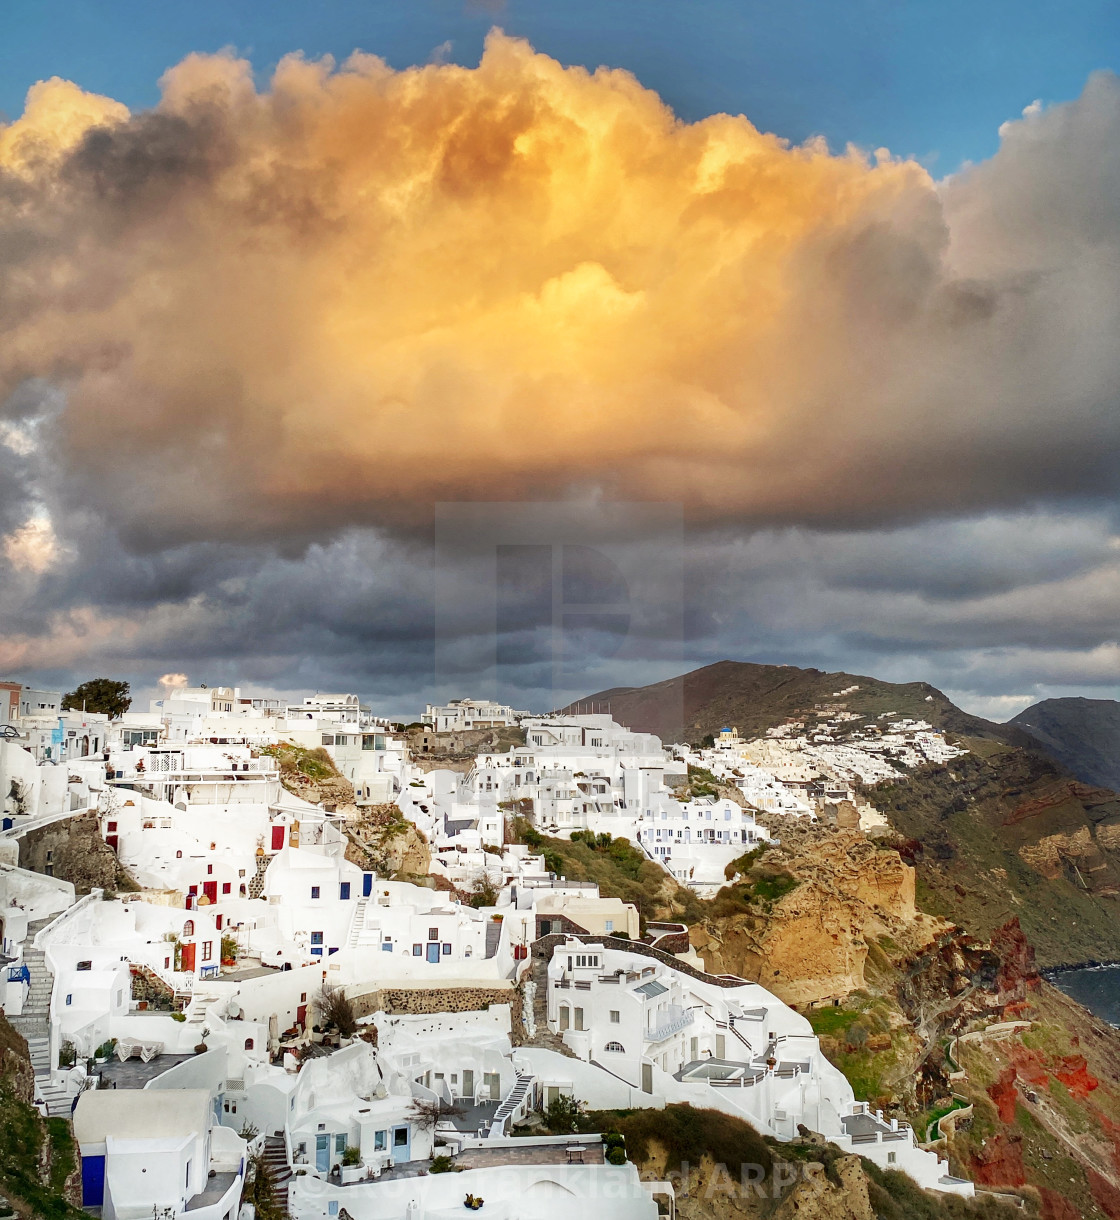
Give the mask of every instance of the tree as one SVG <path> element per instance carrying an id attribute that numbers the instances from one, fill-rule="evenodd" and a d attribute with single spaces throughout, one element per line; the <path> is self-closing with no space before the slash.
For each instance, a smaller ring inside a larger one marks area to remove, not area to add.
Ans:
<path id="1" fill-rule="evenodd" d="M 113 718 L 123 715 L 131 705 L 130 686 L 128 682 L 106 678 L 95 678 L 83 682 L 72 692 L 65 695 L 62 701 L 63 708 L 106 714 Z"/>

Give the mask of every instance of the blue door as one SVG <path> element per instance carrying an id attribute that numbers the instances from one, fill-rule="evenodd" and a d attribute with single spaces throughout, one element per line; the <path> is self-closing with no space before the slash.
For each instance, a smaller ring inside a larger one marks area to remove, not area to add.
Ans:
<path id="1" fill-rule="evenodd" d="M 318 1134 L 316 1137 L 316 1169 L 321 1172 L 327 1172 L 329 1168 L 329 1143 L 330 1137 L 326 1134 Z"/>
<path id="2" fill-rule="evenodd" d="M 340 900 L 345 901 L 350 899 L 351 883 L 349 882 L 340 882 L 340 892 L 339 896 Z"/>
<path id="3" fill-rule="evenodd" d="M 373 874 L 368 872 L 363 873 L 362 892 L 364 897 L 369 897 L 372 892 L 372 888 Z"/>
<path id="4" fill-rule="evenodd" d="M 437 942 L 431 942 L 427 943 L 426 958 L 429 963 L 439 963 L 440 959 L 440 944 Z"/>
<path id="5" fill-rule="evenodd" d="M 105 1159 L 104 1155 L 97 1156 L 91 1155 L 83 1155 L 81 1160 L 82 1172 L 82 1201 L 84 1207 L 102 1207 L 104 1200 L 104 1177 Z"/>
<path id="6" fill-rule="evenodd" d="M 410 1160 L 410 1128 L 405 1125 L 393 1128 L 392 1139 L 392 1158 L 394 1164 L 403 1163 Z"/>

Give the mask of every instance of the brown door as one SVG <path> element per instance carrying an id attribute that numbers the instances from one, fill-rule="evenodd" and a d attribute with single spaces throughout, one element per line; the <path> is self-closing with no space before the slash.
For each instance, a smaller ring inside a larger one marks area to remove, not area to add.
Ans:
<path id="1" fill-rule="evenodd" d="M 196 954 L 196 944 L 193 942 L 181 944 L 181 970 L 185 972 L 193 972 L 195 968 Z"/>
<path id="2" fill-rule="evenodd" d="M 297 1022 L 301 1027 L 306 1028 L 307 1018 L 307 1004 L 302 1004 L 297 1007 Z"/>

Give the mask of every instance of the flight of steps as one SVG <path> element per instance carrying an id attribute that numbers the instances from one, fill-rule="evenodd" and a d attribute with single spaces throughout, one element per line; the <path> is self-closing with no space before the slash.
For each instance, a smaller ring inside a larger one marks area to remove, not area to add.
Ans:
<path id="1" fill-rule="evenodd" d="M 356 948 L 365 925 L 365 915 L 369 902 L 369 897 L 362 897 L 357 901 L 351 923 L 347 943 L 349 948 Z"/>
<path id="2" fill-rule="evenodd" d="M 289 1181 L 293 1173 L 287 1161 L 284 1139 L 280 1136 L 270 1136 L 266 1138 L 263 1153 L 263 1159 L 271 1172 L 274 1184 L 273 1199 L 280 1215 L 287 1215 Z"/>
<path id="3" fill-rule="evenodd" d="M 46 964 L 44 951 L 33 946 L 34 936 L 51 920 L 43 919 L 29 922 L 27 936 L 24 943 L 23 961 L 30 973 L 30 990 L 21 1015 L 9 1017 L 10 1024 L 29 1040 L 33 1037 L 49 1038 L 49 1017 L 50 999 L 53 986 L 53 976 Z"/>
<path id="4" fill-rule="evenodd" d="M 490 1126 L 487 1138 L 493 1140 L 504 1138 L 510 1121 L 524 1102 L 533 1082 L 534 1078 L 530 1073 L 518 1074 L 514 1085 L 499 1105 Z"/>
<path id="5" fill-rule="evenodd" d="M 268 855 L 257 856 L 254 877 L 249 881 L 248 893 L 250 898 L 258 898 L 262 895 L 265 876 L 272 857 Z"/>
<path id="6" fill-rule="evenodd" d="M 578 1057 L 564 1042 L 562 1038 L 549 1028 L 547 1017 L 548 980 L 546 959 L 533 957 L 531 967 L 531 978 L 535 985 L 533 999 L 533 1014 L 535 1026 L 534 1036 L 525 1039 L 525 1044 L 542 1047 L 572 1058 Z"/>
<path id="7" fill-rule="evenodd" d="M 491 920 L 486 923 L 485 936 L 485 956 L 488 960 L 496 955 L 500 941 L 503 924 L 497 921 Z"/>
<path id="8" fill-rule="evenodd" d="M 34 1084 L 36 1101 L 41 1100 L 46 1104 L 49 1117 L 71 1117 L 72 1098 L 63 1087 L 52 1083 L 51 1073 L 49 1036 L 34 1036 L 27 1039 L 35 1080 Z"/>
<path id="9" fill-rule="evenodd" d="M 184 1011 L 187 1019 L 186 1024 L 193 1029 L 197 1029 L 200 1038 L 207 1019 L 210 1006 L 218 1001 L 222 997 L 196 988 L 189 1004 Z"/>

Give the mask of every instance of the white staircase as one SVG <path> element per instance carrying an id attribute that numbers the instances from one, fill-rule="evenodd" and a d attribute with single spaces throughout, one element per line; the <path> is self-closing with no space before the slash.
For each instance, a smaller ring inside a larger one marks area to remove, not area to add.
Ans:
<path id="1" fill-rule="evenodd" d="M 513 1086 L 498 1106 L 486 1137 L 492 1141 L 506 1137 L 508 1125 L 523 1107 L 534 1080 L 532 1073 L 519 1074 Z"/>
<path id="2" fill-rule="evenodd" d="M 46 964 L 44 951 L 34 946 L 34 936 L 51 920 L 43 919 L 29 923 L 23 951 L 23 963 L 28 969 L 30 976 L 30 990 L 20 1015 L 9 1017 L 10 1024 L 30 1041 L 33 1037 L 49 1039 L 49 1018 L 50 1000 L 53 987 L 53 976 Z"/>
<path id="3" fill-rule="evenodd" d="M 63 1087 L 52 1083 L 49 1036 L 34 1036 L 27 1039 L 34 1075 L 35 1100 L 45 1102 L 49 1117 L 70 1117 L 71 1111 L 72 1099 Z"/>
<path id="4" fill-rule="evenodd" d="M 365 929 L 365 916 L 369 901 L 369 897 L 361 897 L 356 904 L 350 926 L 347 944 L 349 948 L 357 948 L 362 933 Z"/>

